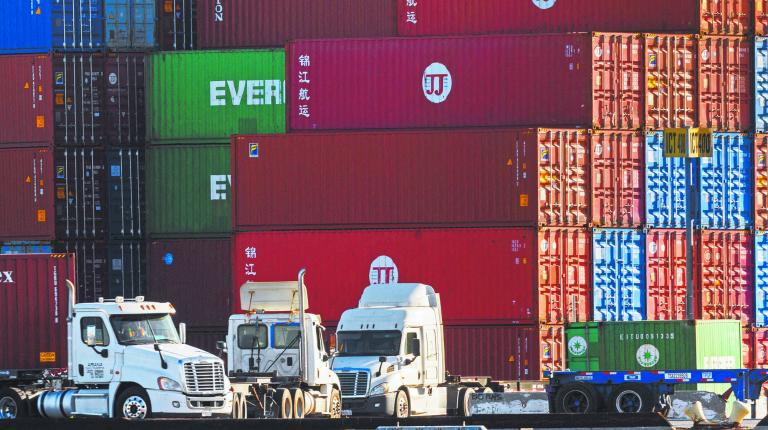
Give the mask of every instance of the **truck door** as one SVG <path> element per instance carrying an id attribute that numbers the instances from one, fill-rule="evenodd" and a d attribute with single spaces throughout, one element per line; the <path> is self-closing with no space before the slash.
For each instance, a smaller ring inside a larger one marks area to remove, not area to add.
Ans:
<path id="1" fill-rule="evenodd" d="M 404 354 L 406 360 L 411 360 L 410 364 L 406 365 L 403 372 L 406 377 L 406 385 L 423 385 L 424 381 L 423 362 L 421 354 L 417 356 L 414 347 L 414 340 L 421 342 L 418 329 L 406 329 L 405 334 Z"/>
<path id="2" fill-rule="evenodd" d="M 118 349 L 117 339 L 111 339 L 107 321 L 100 316 L 82 316 L 73 328 L 73 348 L 75 349 L 74 366 L 76 374 L 71 378 L 78 383 L 109 383 L 114 378 L 115 362 Z"/>
<path id="3" fill-rule="evenodd" d="M 298 376 L 300 368 L 299 357 L 299 337 L 300 327 L 298 323 L 277 323 L 271 326 L 271 346 L 275 354 L 274 364 L 272 366 L 272 370 L 277 370 L 279 376 Z"/>
<path id="4" fill-rule="evenodd" d="M 439 361 L 438 350 L 436 342 L 436 332 L 434 328 L 426 328 L 424 331 L 425 336 L 421 348 L 424 370 L 425 379 L 424 382 L 427 385 L 437 385 L 440 383 L 439 376 Z"/>

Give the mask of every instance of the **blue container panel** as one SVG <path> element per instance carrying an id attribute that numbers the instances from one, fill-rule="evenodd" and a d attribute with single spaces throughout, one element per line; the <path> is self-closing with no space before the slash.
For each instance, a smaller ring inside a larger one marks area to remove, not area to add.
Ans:
<path id="1" fill-rule="evenodd" d="M 52 10 L 52 46 L 54 50 L 79 51 L 89 51 L 101 49 L 104 44 L 104 25 L 102 0 L 47 0 L 53 2 L 54 6 Z"/>
<path id="2" fill-rule="evenodd" d="M 709 229 L 744 229 L 751 228 L 753 224 L 752 203 L 753 187 L 751 158 L 753 137 L 747 134 L 735 133 L 713 133 L 713 157 L 700 159 L 701 193 L 701 204 L 700 211 L 702 228 Z"/>
<path id="3" fill-rule="evenodd" d="M 762 327 L 768 326 L 768 232 L 759 231 L 755 233 L 755 310 L 755 325 Z"/>
<path id="4" fill-rule="evenodd" d="M 106 45 L 113 49 L 140 49 L 151 48 L 155 46 L 155 0 L 105 0 L 106 34 Z"/>
<path id="5" fill-rule="evenodd" d="M 755 101 L 756 123 L 756 130 L 760 132 L 764 132 L 768 130 L 768 37 L 756 37 L 755 46 Z"/>
<path id="6" fill-rule="evenodd" d="M 52 9 L 51 0 L 0 0 L 0 54 L 47 52 L 51 47 L 51 19 Z"/>
<path id="7" fill-rule="evenodd" d="M 663 156 L 663 132 L 649 132 L 646 137 L 646 222 L 648 226 L 658 228 L 685 228 L 686 210 L 685 161 L 681 158 L 667 158 Z"/>
<path id="8" fill-rule="evenodd" d="M 593 319 L 597 321 L 629 321 L 644 320 L 646 316 L 645 257 L 645 243 L 644 234 L 632 229 L 594 229 L 593 237 Z"/>
<path id="9" fill-rule="evenodd" d="M 53 248 L 51 242 L 29 241 L 10 241 L 8 242 L 3 242 L 0 246 L 0 254 L 48 254 L 53 252 Z"/>

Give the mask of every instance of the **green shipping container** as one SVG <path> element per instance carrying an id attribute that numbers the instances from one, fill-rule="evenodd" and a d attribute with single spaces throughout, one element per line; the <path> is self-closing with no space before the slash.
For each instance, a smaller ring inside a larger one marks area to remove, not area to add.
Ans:
<path id="1" fill-rule="evenodd" d="M 150 55 L 146 74 L 147 108 L 147 139 L 155 144 L 173 143 L 168 141 L 209 144 L 228 142 L 231 134 L 285 133 L 285 50 L 272 50 L 193 51 L 163 52 Z"/>
<path id="2" fill-rule="evenodd" d="M 231 235 L 231 182 L 229 144 L 217 145 L 178 145 L 151 146 L 147 152 L 147 222 L 148 234 L 154 238 L 191 237 L 217 237 Z"/>

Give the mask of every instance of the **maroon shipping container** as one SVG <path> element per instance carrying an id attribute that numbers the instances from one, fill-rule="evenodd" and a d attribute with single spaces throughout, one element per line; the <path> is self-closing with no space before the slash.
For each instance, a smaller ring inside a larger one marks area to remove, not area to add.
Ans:
<path id="1" fill-rule="evenodd" d="M 176 320 L 187 323 L 190 327 L 213 326 L 226 326 L 230 314 L 231 276 L 231 247 L 232 243 L 230 239 L 184 239 L 182 240 L 151 241 L 148 248 L 148 289 L 150 300 L 171 302 L 177 310 Z"/>
<path id="2" fill-rule="evenodd" d="M 698 74 L 699 126 L 713 129 L 717 131 L 746 131 L 752 129 L 753 92 L 752 87 L 753 74 L 752 69 L 753 40 L 744 37 L 730 36 L 704 36 L 699 39 Z"/>
<path id="3" fill-rule="evenodd" d="M 754 139 L 754 168 L 755 186 L 754 191 L 755 195 L 754 199 L 755 203 L 755 228 L 759 230 L 764 230 L 768 229 L 768 134 L 755 134 Z"/>
<path id="4" fill-rule="evenodd" d="M 74 259 L 73 254 L 19 254 L 0 256 L 0 328 L 2 326 L 0 344 L 0 368 L 30 369 L 47 368 L 63 368 L 67 366 L 67 330 L 68 294 L 65 279 L 76 283 Z"/>
<path id="5" fill-rule="evenodd" d="M 528 33 L 590 31 L 677 32 L 715 34 L 748 34 L 751 29 L 751 0 L 538 0 L 417 0 L 399 0 L 397 4 L 398 10 L 398 30 L 401 35 L 413 36 L 457 34 L 497 33 L 501 32 Z"/>
<path id="6" fill-rule="evenodd" d="M 293 130 L 409 128 L 479 126 L 576 126 L 609 129 L 639 129 L 642 125 L 642 39 L 639 35 L 570 33 L 566 34 L 488 36 L 473 37 L 305 40 L 289 43 L 287 50 L 289 128 Z"/>
<path id="7" fill-rule="evenodd" d="M 23 239 L 52 240 L 55 235 L 53 178 L 54 164 L 52 151 L 47 148 L 0 148 L 0 239 L 5 240 Z"/>
<path id="8" fill-rule="evenodd" d="M 197 32 L 198 48 L 205 49 L 253 47 L 282 47 L 286 42 L 296 39 L 384 37 L 396 35 L 395 0 L 261 0 L 197 0 Z"/>
<path id="9" fill-rule="evenodd" d="M 0 144 L 12 142 L 29 145 L 50 145 L 53 138 L 53 122 L 52 113 L 53 105 L 52 82 L 52 60 L 50 56 L 37 54 L 17 55 L 0 56 L 0 76 L 4 76 L 0 83 L 0 94 L 3 94 L 4 101 L 0 106 Z"/>
<path id="10" fill-rule="evenodd" d="M 686 231 L 681 229 L 649 229 L 646 234 L 646 259 L 647 315 L 647 320 L 686 320 L 686 304 L 687 300 L 686 279 Z"/>
<path id="11" fill-rule="evenodd" d="M 234 136 L 232 142 L 234 229 L 241 231 L 272 229 L 377 227 L 555 225 L 586 226 L 589 218 L 588 136 L 584 130 L 526 129 L 487 129 L 477 130 L 311 133 L 299 134 Z"/>
<path id="12" fill-rule="evenodd" d="M 564 327 L 559 325 L 448 325 L 444 327 L 445 339 L 446 369 L 450 374 L 465 376 L 489 376 L 497 380 L 542 380 L 544 371 L 565 370 Z"/>
<path id="13" fill-rule="evenodd" d="M 695 127 L 698 121 L 697 86 L 697 45 L 694 35 L 650 34 L 645 36 L 645 99 L 645 127 L 650 130 L 680 127 Z"/>
<path id="14" fill-rule="evenodd" d="M 697 318 L 706 319 L 740 319 L 745 325 L 754 321 L 754 280 L 753 237 L 747 230 L 701 230 L 699 241 L 699 249 L 700 267 L 698 284 L 701 285 L 698 300 Z"/>
<path id="15" fill-rule="evenodd" d="M 644 201 L 645 197 L 644 180 L 645 165 L 644 161 L 645 147 L 645 135 L 636 131 L 594 131 L 591 137 L 591 168 L 592 221 L 595 226 L 632 228 L 641 226 L 644 221 Z"/>
<path id="16" fill-rule="evenodd" d="M 161 51 L 183 50 L 196 49 L 196 35 L 197 31 L 196 16 L 196 6 L 197 0 L 155 0 L 156 10 L 156 22 L 155 27 L 156 43 Z"/>
<path id="17" fill-rule="evenodd" d="M 216 347 L 217 342 L 226 340 L 228 328 L 225 324 L 224 326 L 207 327 L 207 326 L 200 327 L 188 326 L 187 329 L 187 344 L 198 348 L 218 356 L 218 351 Z M 173 318 L 178 322 L 184 322 L 185 320 L 177 314 Z"/>

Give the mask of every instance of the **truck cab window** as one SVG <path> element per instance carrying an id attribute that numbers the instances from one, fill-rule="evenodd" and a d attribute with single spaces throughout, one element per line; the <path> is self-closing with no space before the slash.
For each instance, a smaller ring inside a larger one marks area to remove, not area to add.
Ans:
<path id="1" fill-rule="evenodd" d="M 325 352 L 325 350 L 323 338 L 323 331 L 321 327 L 317 325 L 316 329 L 317 347 L 317 348 L 320 353 Z"/>
<path id="2" fill-rule="evenodd" d="M 237 327 L 237 331 L 238 347 L 243 350 L 254 349 L 262 349 L 268 346 L 267 326 L 263 324 L 244 324 Z"/>
<path id="3" fill-rule="evenodd" d="M 297 339 L 299 335 L 300 329 L 299 324 L 275 324 L 273 327 L 273 347 L 277 349 L 299 349 L 299 344 Z"/>
<path id="4" fill-rule="evenodd" d="M 96 328 L 95 333 L 95 342 L 93 346 L 108 346 L 110 342 L 108 333 L 105 329 L 104 323 L 102 319 L 98 317 L 86 317 L 81 319 L 80 325 L 81 327 L 81 339 L 83 343 L 87 343 L 87 330 L 88 326 L 93 326 Z"/>
<path id="5" fill-rule="evenodd" d="M 412 346 L 413 340 L 418 338 L 418 334 L 413 332 L 410 332 L 406 334 L 405 352 L 406 355 L 413 354 Z"/>

